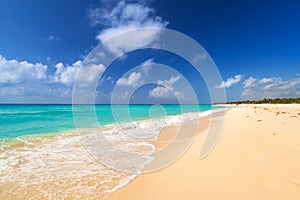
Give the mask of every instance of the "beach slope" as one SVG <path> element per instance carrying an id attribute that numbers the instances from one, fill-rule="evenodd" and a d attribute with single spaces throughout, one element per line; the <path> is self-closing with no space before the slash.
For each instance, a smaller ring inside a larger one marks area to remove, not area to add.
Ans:
<path id="1" fill-rule="evenodd" d="M 113 193 L 108 199 L 219 199 L 300 199 L 300 105 L 242 105 L 238 107 L 230 109 L 226 112 L 224 127 L 222 134 L 217 144 L 212 152 L 203 160 L 199 160 L 199 154 L 207 129 L 200 128 L 196 138 L 191 146 L 180 159 L 168 167 L 152 173 L 143 174 L 135 179 L 128 185 Z"/>

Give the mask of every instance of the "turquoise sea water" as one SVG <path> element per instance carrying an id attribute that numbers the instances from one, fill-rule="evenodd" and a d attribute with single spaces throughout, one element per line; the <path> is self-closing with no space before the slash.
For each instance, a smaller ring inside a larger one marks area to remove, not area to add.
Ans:
<path id="1" fill-rule="evenodd" d="M 74 115 L 72 105 L 0 105 L 0 139 L 15 138 L 21 136 L 39 134 L 60 132 L 63 131 L 76 128 L 74 124 L 73 115 Z M 210 105 L 161 105 L 157 106 L 149 105 L 112 105 L 95 105 L 94 107 L 97 120 L 100 126 L 116 123 L 142 120 L 170 115 L 176 115 L 188 112 L 200 112 L 216 108 L 218 107 Z M 75 109 L 77 113 L 84 121 L 83 125 L 87 128 L 95 126 L 93 122 L 95 117 L 93 112 L 90 112 L 92 106 L 82 105 L 77 105 Z"/>
<path id="2" fill-rule="evenodd" d="M 141 174 L 145 166 L 156 159 L 154 153 L 156 149 L 155 142 L 162 127 L 169 125 L 182 124 L 189 120 L 196 119 L 211 114 L 209 110 L 221 107 L 206 105 L 78 105 L 74 106 L 70 105 L 0 105 L 0 189 L 0 196 L 10 194 L 13 199 L 28 199 L 28 195 L 33 199 L 62 199 L 66 197 L 73 197 L 77 199 L 104 199 L 118 189 L 124 186 Z M 80 134 L 76 134 L 74 129 L 80 127 Z M 98 129 L 99 125 L 106 127 Z"/>

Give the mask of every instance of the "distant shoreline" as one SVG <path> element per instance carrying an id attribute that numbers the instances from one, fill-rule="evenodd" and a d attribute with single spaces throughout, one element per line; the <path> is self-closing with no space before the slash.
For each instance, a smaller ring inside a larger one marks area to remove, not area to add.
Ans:
<path id="1" fill-rule="evenodd" d="M 300 102 L 300 97 L 298 98 L 282 98 L 268 99 L 266 98 L 262 100 L 251 100 L 237 101 L 233 102 L 221 103 L 222 104 L 299 104 Z"/>

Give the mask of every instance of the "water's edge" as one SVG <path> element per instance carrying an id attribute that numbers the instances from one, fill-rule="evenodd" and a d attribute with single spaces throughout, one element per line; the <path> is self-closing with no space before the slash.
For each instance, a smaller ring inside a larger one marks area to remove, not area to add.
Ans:
<path id="1" fill-rule="evenodd" d="M 113 192 L 123 187 L 128 184 L 141 173 L 131 174 L 130 175 L 111 169 L 95 160 L 92 156 L 88 156 L 86 148 L 82 147 L 82 138 L 85 134 L 78 134 L 78 130 L 74 129 L 70 129 L 59 132 L 43 134 L 21 136 L 13 139 L 2 139 L 0 147 L 0 165 L 3 170 L 0 174 L 0 186 L 9 191 L 16 195 L 20 194 L 25 191 L 34 189 L 42 192 L 34 194 L 37 198 L 59 198 L 61 194 L 77 198 L 87 198 L 92 197 L 87 195 L 100 195 L 100 198 L 106 198 Z M 100 132 L 117 138 L 110 137 L 110 141 L 128 147 L 129 141 L 133 148 L 128 151 L 140 151 L 142 146 L 144 152 L 148 141 L 141 144 L 137 141 L 130 141 L 126 138 L 120 142 L 119 137 L 125 138 L 119 131 L 120 127 L 135 133 L 141 130 L 145 133 L 149 130 L 156 130 L 156 137 L 159 133 L 160 128 L 167 126 L 175 125 L 206 116 L 208 116 L 213 112 L 217 112 L 219 108 L 215 108 L 204 112 L 185 113 L 177 115 L 170 115 L 163 118 L 149 119 L 119 124 L 110 124 L 103 127 Z M 99 132 L 95 133 L 95 129 L 86 128 L 81 131 L 99 135 Z M 153 123 L 163 119 L 163 124 Z M 30 176 L 31 180 L 27 181 Z M 73 186 L 72 182 L 76 182 Z M 62 182 L 61 178 L 65 179 Z"/>

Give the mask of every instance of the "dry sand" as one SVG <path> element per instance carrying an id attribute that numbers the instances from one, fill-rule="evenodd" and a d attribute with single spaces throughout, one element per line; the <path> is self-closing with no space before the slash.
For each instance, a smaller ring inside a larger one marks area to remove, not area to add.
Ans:
<path id="1" fill-rule="evenodd" d="M 222 134 L 217 144 L 212 152 L 203 160 L 199 160 L 199 152 L 207 130 L 204 125 L 199 128 L 197 136 L 193 143 L 183 156 L 170 166 L 154 172 L 144 174 L 135 179 L 128 185 L 113 193 L 108 199 L 186 199 L 300 199 L 300 105 L 244 105 L 228 110 L 226 114 L 224 126 Z M 155 145 L 159 148 L 163 148 L 173 137 L 172 133 L 176 130 L 176 127 L 167 127 L 163 132 L 159 140 Z M 204 118 L 202 124 L 209 123 L 209 118 Z"/>

